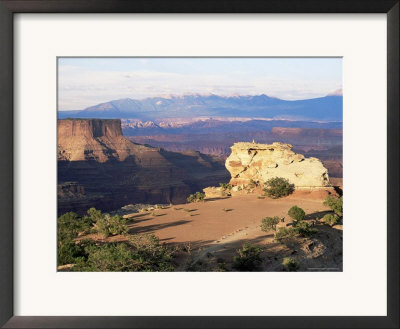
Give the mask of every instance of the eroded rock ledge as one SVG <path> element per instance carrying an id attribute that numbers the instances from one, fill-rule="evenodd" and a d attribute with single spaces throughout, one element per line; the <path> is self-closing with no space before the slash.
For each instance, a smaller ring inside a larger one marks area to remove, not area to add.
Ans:
<path id="1" fill-rule="evenodd" d="M 231 148 L 232 152 L 226 161 L 225 165 L 231 175 L 230 185 L 235 186 L 247 185 L 254 181 L 262 185 L 269 179 L 275 177 L 282 177 L 288 179 L 290 183 L 294 184 L 296 189 L 316 189 L 325 188 L 330 186 L 328 171 L 319 159 L 315 158 L 305 158 L 302 154 L 298 154 L 292 151 L 292 145 L 283 143 L 264 144 L 239 142 L 234 144 Z"/>
<path id="2" fill-rule="evenodd" d="M 130 157 L 137 157 L 138 154 L 147 153 L 155 154 L 159 151 L 154 148 L 149 148 L 142 145 L 132 143 L 122 135 L 121 122 L 119 119 L 64 119 L 58 121 L 58 160 L 73 161 L 84 161 L 93 160 L 100 163 L 104 163 L 110 160 L 114 160 L 123 161 Z"/>

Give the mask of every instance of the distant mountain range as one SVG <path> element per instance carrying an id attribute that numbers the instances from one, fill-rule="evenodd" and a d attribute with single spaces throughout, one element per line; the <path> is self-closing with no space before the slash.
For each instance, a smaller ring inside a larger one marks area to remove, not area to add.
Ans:
<path id="1" fill-rule="evenodd" d="M 122 123 L 122 129 L 124 136 L 140 136 L 163 135 L 201 134 L 220 133 L 233 133 L 237 134 L 242 132 L 271 131 L 274 127 L 303 128 L 326 129 L 342 129 L 342 122 L 331 122 L 299 121 L 281 120 L 249 119 L 245 118 L 232 120 L 228 117 L 224 118 L 219 117 L 216 119 L 207 119 L 199 118 L 184 122 L 179 119 L 166 121 L 147 121 L 143 122 L 132 119 L 121 119 Z"/>
<path id="2" fill-rule="evenodd" d="M 337 121 L 342 122 L 343 97 L 339 95 L 330 95 L 318 98 L 291 101 L 270 97 L 264 94 L 255 96 L 234 96 L 226 97 L 214 95 L 201 95 L 195 94 L 191 95 L 164 97 L 156 97 L 137 100 L 128 98 L 106 102 L 77 111 L 58 111 L 58 118 L 114 118 L 118 119 L 133 118 L 140 120 L 155 120 L 163 118 L 223 117 L 245 117 L 278 119 L 318 121 Z"/>

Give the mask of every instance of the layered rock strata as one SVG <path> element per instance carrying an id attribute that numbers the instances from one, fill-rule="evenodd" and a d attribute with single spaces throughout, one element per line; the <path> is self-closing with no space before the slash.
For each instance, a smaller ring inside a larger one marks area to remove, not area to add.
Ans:
<path id="1" fill-rule="evenodd" d="M 113 210 L 128 204 L 143 203 L 178 203 L 186 201 L 188 195 L 210 184 L 216 184 L 230 176 L 222 164 L 214 163 L 211 159 L 203 158 L 201 154 L 188 155 L 164 151 L 160 149 L 134 143 L 125 138 L 122 133 L 120 120 L 78 119 L 58 120 L 58 182 L 59 186 L 58 201 L 59 214 L 68 211 L 75 211 L 82 212 L 93 206 L 106 211 Z M 193 172 L 194 167 L 202 176 L 198 178 Z"/>

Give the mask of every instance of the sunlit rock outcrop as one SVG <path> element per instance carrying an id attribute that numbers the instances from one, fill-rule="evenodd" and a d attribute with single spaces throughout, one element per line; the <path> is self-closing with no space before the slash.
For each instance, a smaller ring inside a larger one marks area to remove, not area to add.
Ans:
<path id="1" fill-rule="evenodd" d="M 313 189 L 324 188 L 330 186 L 328 171 L 318 158 L 306 158 L 302 155 L 292 151 L 292 145 L 283 143 L 264 144 L 239 142 L 234 144 L 231 148 L 232 152 L 227 159 L 225 165 L 231 175 L 230 183 L 232 186 L 247 185 L 252 181 L 258 182 L 261 186 L 269 179 L 275 177 L 282 177 L 288 179 L 290 183 L 294 184 L 296 189 Z"/>

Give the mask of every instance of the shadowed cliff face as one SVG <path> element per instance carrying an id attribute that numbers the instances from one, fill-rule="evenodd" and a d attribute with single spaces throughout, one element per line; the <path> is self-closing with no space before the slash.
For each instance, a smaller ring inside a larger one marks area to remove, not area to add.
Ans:
<path id="1" fill-rule="evenodd" d="M 223 165 L 210 158 L 204 158 L 198 153 L 188 155 L 172 152 L 166 152 L 159 149 L 133 143 L 126 139 L 122 134 L 120 120 L 76 119 L 58 120 L 58 179 L 59 189 L 58 200 L 58 210 L 59 214 L 69 211 L 85 212 L 89 207 L 95 207 L 107 211 L 115 209 L 127 204 L 136 203 L 179 203 L 185 201 L 189 194 L 202 189 L 207 184 L 216 184 L 229 179 L 229 175 Z"/>

